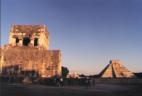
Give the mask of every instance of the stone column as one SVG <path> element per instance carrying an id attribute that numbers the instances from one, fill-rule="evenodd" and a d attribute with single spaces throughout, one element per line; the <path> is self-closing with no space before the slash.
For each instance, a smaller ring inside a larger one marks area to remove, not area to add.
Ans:
<path id="1" fill-rule="evenodd" d="M 23 44 L 23 39 L 20 39 L 19 42 L 19 44 L 17 45 L 22 46 Z"/>
<path id="2" fill-rule="evenodd" d="M 9 44 L 13 46 L 17 45 L 16 44 L 16 39 L 11 37 L 9 41 Z"/>
<path id="3" fill-rule="evenodd" d="M 32 38 L 30 44 L 32 46 L 34 46 L 34 40 Z"/>

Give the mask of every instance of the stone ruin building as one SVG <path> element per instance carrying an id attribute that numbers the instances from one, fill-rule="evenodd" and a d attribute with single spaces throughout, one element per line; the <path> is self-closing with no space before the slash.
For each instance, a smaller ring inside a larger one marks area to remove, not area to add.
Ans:
<path id="1" fill-rule="evenodd" d="M 61 74 L 61 54 L 60 50 L 49 50 L 49 33 L 46 25 L 13 25 L 11 28 L 9 36 L 9 44 L 8 44 L 4 46 L 0 49 L 1 55 L 0 53 L 0 58 L 1 74 L 7 75 L 15 71 L 19 72 L 22 71 L 24 72 L 29 71 L 34 71 L 38 73 L 40 77 L 50 77 L 58 75 L 59 77 Z"/>
<path id="2" fill-rule="evenodd" d="M 122 65 L 120 61 L 118 60 L 112 60 L 111 59 L 110 64 L 108 64 L 100 74 L 100 77 L 103 78 L 131 78 L 135 77 L 135 75 Z"/>

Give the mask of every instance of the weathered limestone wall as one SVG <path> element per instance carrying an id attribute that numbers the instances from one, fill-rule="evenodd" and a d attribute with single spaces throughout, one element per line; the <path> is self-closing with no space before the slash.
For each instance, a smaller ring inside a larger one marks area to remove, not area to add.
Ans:
<path id="1" fill-rule="evenodd" d="M 40 33 L 39 40 L 39 46 L 44 46 L 45 49 L 49 49 L 49 33 L 48 36 L 44 33 Z"/>
<path id="2" fill-rule="evenodd" d="M 15 65 L 19 66 L 25 71 L 30 70 L 34 70 L 38 71 L 40 75 L 45 76 L 50 76 L 57 75 L 55 74 L 61 75 L 61 54 L 59 50 L 40 50 L 34 47 L 8 47 L 10 48 L 5 48 L 2 53 L 3 57 L 3 61 L 4 61 L 2 65 L 3 65 L 3 68 L 11 66 L 15 66 Z"/>

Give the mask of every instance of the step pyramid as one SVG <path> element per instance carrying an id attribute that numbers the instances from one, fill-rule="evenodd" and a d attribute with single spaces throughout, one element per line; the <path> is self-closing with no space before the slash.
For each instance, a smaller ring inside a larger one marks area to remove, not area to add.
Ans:
<path id="1" fill-rule="evenodd" d="M 112 60 L 111 59 L 110 64 L 108 64 L 100 74 L 100 77 L 103 78 L 132 78 L 136 76 L 133 74 L 133 73 L 123 66 L 119 60 Z"/>

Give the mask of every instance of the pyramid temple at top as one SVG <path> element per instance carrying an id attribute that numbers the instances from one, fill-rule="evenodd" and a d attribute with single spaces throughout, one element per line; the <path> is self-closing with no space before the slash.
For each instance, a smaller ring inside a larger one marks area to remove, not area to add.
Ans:
<path id="1" fill-rule="evenodd" d="M 11 28 L 9 35 L 9 43 L 4 46 L 1 48 L 0 49 L 0 63 L 1 73 L 5 75 L 12 74 L 14 73 L 19 74 L 19 70 L 21 72 L 33 71 L 37 72 L 41 77 L 51 77 L 57 75 L 61 75 L 61 54 L 60 50 L 49 50 L 49 33 L 46 25 L 13 25 Z"/>
<path id="2" fill-rule="evenodd" d="M 118 60 L 112 60 L 111 59 L 110 64 L 108 64 L 100 74 L 100 77 L 103 78 L 131 78 L 135 77 L 135 75 L 122 65 L 120 61 Z"/>

